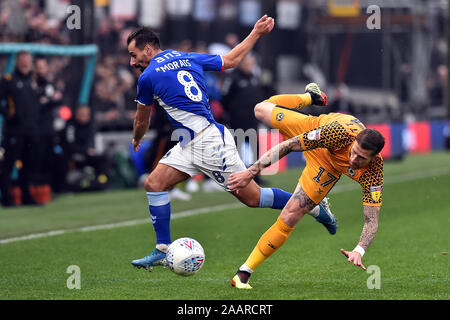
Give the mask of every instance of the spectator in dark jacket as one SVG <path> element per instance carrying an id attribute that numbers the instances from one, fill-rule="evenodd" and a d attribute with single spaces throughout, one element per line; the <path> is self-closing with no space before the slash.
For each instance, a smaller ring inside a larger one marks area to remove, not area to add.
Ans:
<path id="1" fill-rule="evenodd" d="M 89 106 L 82 105 L 77 108 L 75 112 L 75 117 L 67 122 L 65 133 L 65 152 L 71 169 L 78 169 L 82 170 L 83 168 L 90 167 L 94 169 L 94 175 L 99 178 L 100 184 L 102 184 L 102 188 L 106 187 L 107 173 L 110 163 L 107 156 L 98 153 L 94 147 L 94 131 L 93 122 L 91 118 L 91 110 Z"/>
<path id="2" fill-rule="evenodd" d="M 54 123 L 56 108 L 60 105 L 62 96 L 61 92 L 57 91 L 54 84 L 47 80 L 48 68 L 47 60 L 43 57 L 39 56 L 34 59 L 34 77 L 37 84 L 37 90 L 39 105 L 39 116 L 38 121 L 40 126 L 39 130 L 38 153 L 37 158 L 39 173 L 39 179 L 38 184 L 35 188 L 36 195 L 34 198 L 41 203 L 46 203 L 51 201 L 51 192 L 52 174 L 54 166 L 54 156 L 55 136 Z"/>
<path id="3" fill-rule="evenodd" d="M 18 203 L 13 203 L 11 195 L 12 181 L 12 173 L 15 165 L 19 170 L 19 184 L 21 191 L 21 204 L 30 205 L 36 204 L 30 193 L 30 186 L 34 184 L 37 175 L 37 171 L 35 158 L 37 153 L 38 118 L 39 112 L 38 100 L 36 91 L 37 85 L 32 76 L 31 70 L 32 66 L 32 58 L 29 52 L 22 51 L 17 54 L 15 72 L 11 75 L 5 75 L 0 84 L 0 100 L 6 100 L 7 104 L 2 109 L 4 120 L 2 139 L 2 145 L 5 151 L 4 159 L 2 164 L 0 180 L 1 196 L 1 202 L 3 206 L 12 206 Z"/>

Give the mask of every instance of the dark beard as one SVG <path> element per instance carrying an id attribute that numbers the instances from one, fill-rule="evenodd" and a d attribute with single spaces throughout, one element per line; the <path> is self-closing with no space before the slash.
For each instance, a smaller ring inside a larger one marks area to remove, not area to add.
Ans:
<path id="1" fill-rule="evenodd" d="M 137 69 L 138 69 L 142 72 L 144 72 L 144 71 L 146 67 L 139 65 L 137 65 L 133 66 Z"/>

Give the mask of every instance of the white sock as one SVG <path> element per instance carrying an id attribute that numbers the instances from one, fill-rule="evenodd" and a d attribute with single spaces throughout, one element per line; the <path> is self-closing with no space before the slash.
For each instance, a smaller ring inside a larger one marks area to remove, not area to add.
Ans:
<path id="1" fill-rule="evenodd" d="M 156 244 L 156 248 L 161 251 L 167 253 L 168 247 L 168 245 L 166 244 Z"/>
<path id="2" fill-rule="evenodd" d="M 239 271 L 244 271 L 249 273 L 252 274 L 253 270 L 244 264 L 239 268 Z"/>
<path id="3" fill-rule="evenodd" d="M 315 206 L 310 212 L 306 213 L 309 214 L 314 217 L 317 217 L 320 213 L 320 208 L 318 204 L 317 206 Z"/>

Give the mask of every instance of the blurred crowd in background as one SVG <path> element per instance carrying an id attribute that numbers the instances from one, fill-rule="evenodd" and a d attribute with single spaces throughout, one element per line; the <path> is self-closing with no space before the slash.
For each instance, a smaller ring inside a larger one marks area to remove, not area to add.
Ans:
<path id="1" fill-rule="evenodd" d="M 35 57 L 28 70 L 31 87 L 39 77 L 46 78 L 43 93 L 34 87 L 38 113 L 52 128 L 36 135 L 49 142 L 37 165 L 23 177 L 19 174 L 14 175 L 14 170 L 24 173 L 17 160 L 24 160 L 18 155 L 14 162 L 10 180 L 4 178 L 11 165 L 5 162 L 5 142 L 0 157 L 2 164 L 2 201 L 4 205 L 45 203 L 51 200 L 51 194 L 67 192 L 136 186 L 171 145 L 170 137 L 171 127 L 161 108 L 156 107 L 151 126 L 154 131 L 152 143 L 146 148 L 143 165 L 126 149 L 115 148 L 111 144 L 101 150 L 96 149 L 96 136 L 100 133 L 122 132 L 131 134 L 136 107 L 136 85 L 140 72 L 130 67 L 126 43 L 127 36 L 137 26 L 146 25 L 161 33 L 163 48 L 218 54 L 226 53 L 247 35 L 257 18 L 271 9 L 277 23 L 276 34 L 258 44 L 255 50 L 234 71 L 218 73 L 207 73 L 208 96 L 216 120 L 234 129 L 258 128 L 258 123 L 253 115 L 253 105 L 274 94 L 300 92 L 306 83 L 313 81 L 319 82 L 328 94 L 330 107 L 326 110 L 308 109 L 307 113 L 350 112 L 365 122 L 403 120 L 408 117 L 417 118 L 444 117 L 448 74 L 446 60 L 448 48 L 445 33 L 445 14 L 437 10 L 448 5 L 446 1 L 432 1 L 434 7 L 427 9 L 430 14 L 419 28 L 429 28 L 435 36 L 420 40 L 429 45 L 427 62 L 421 68 L 428 70 L 423 79 L 423 96 L 414 100 L 418 78 L 415 70 L 418 57 L 410 55 L 415 45 L 414 25 L 402 34 L 401 24 L 394 36 L 378 31 L 374 50 L 367 46 L 367 30 L 356 30 L 353 37 L 348 32 L 328 31 L 315 26 L 319 18 L 327 15 L 323 8 L 328 1 L 316 1 L 316 6 L 309 7 L 301 1 L 293 0 L 268 1 L 254 0 L 147 0 L 121 1 L 95 0 L 92 7 L 94 24 L 88 32 L 99 50 L 89 105 L 74 105 L 73 98 L 79 90 L 68 82 L 72 74 L 68 71 L 71 57 L 47 56 Z M 68 0 L 0 0 L 0 43 L 74 44 L 70 31 L 66 26 Z M 398 13 L 391 1 L 386 1 L 392 10 L 390 14 L 410 14 L 413 2 L 422 8 L 427 6 L 424 1 L 398 2 Z M 399 62 L 380 58 L 387 43 L 394 44 L 392 51 L 398 56 Z M 8 114 L 7 105 L 3 102 L 4 130 L 6 130 Z M 7 55 L 0 57 L 0 72 L 6 68 Z M 35 59 L 43 61 L 45 72 L 40 71 Z M 31 186 L 35 187 L 29 196 L 23 191 Z M 333 24 L 328 21 L 322 25 L 333 29 Z M 82 1 L 72 1 L 71 4 L 87 4 Z M 389 73 L 382 73 L 387 62 Z M 194 182 L 189 190 L 198 190 Z M 359 62 L 358 56 L 369 54 Z M 346 56 L 342 53 L 349 50 L 353 53 Z M 9 134 L 3 132 L 3 143 Z M 9 188 L 12 197 L 5 198 Z M 16 58 L 16 70 L 21 62 Z M 255 158 L 245 161 L 250 164 Z M 354 85 L 365 82 L 365 86 Z"/>

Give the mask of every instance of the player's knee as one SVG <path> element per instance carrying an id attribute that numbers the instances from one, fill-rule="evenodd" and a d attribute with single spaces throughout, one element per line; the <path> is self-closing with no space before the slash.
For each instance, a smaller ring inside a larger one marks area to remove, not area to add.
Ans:
<path id="1" fill-rule="evenodd" d="M 283 209 L 281 213 L 281 217 L 285 223 L 291 226 L 295 226 L 298 222 L 309 210 L 307 207 L 302 208 L 286 205 Z"/>
<path id="2" fill-rule="evenodd" d="M 261 120 L 262 115 L 263 116 L 264 109 L 263 104 L 263 102 L 259 102 L 261 103 L 256 104 L 254 108 L 254 112 L 255 116 L 258 120 Z"/>
<path id="3" fill-rule="evenodd" d="M 168 191 L 168 188 L 164 185 L 163 181 L 162 183 L 159 179 L 153 179 L 151 175 L 146 179 L 144 186 L 144 187 L 147 192 L 159 192 Z"/>
<path id="4" fill-rule="evenodd" d="M 273 103 L 267 102 L 266 100 L 255 105 L 254 112 L 256 118 L 261 121 L 265 122 L 270 121 L 270 117 L 273 106 L 274 106 Z"/>

